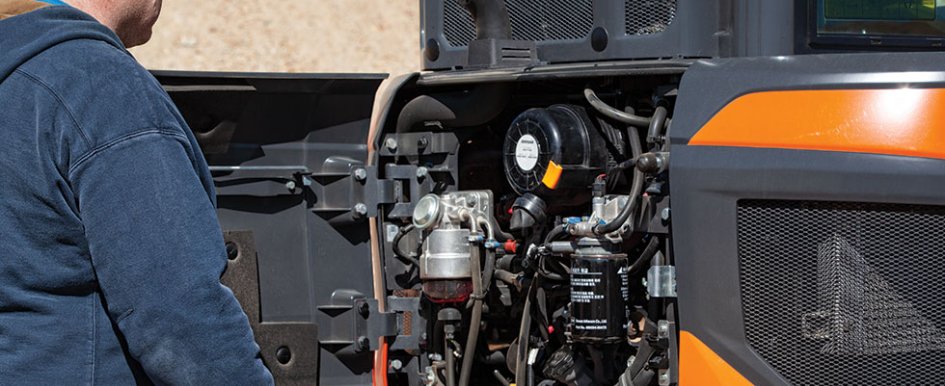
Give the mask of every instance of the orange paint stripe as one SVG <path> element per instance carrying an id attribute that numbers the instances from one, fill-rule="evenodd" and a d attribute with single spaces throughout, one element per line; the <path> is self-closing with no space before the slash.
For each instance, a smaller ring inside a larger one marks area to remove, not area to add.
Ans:
<path id="1" fill-rule="evenodd" d="M 749 386 L 753 385 L 734 369 L 707 346 L 692 334 L 686 331 L 680 331 L 679 386 L 704 385 Z"/>
<path id="2" fill-rule="evenodd" d="M 900 89 L 771 91 L 748 94 L 737 98 L 722 109 L 690 140 L 689 145 L 771 148 L 869 153 L 945 159 L 945 89 Z"/>

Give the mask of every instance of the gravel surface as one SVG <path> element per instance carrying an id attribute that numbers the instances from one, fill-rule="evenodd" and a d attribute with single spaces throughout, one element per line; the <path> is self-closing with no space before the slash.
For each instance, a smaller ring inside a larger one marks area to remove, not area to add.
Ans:
<path id="1" fill-rule="evenodd" d="M 419 5 L 417 0 L 295 0 L 291 1 L 249 0 L 214 1 L 208 0 L 165 0 L 162 16 L 155 28 L 154 37 L 149 44 L 131 51 L 148 68 L 159 69 L 217 71 L 300 72 L 385 72 L 395 74 L 416 71 L 419 67 Z"/>

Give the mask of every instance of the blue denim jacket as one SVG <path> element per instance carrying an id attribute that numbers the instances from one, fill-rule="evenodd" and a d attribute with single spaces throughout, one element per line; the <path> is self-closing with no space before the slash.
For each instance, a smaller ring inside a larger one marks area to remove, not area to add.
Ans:
<path id="1" fill-rule="evenodd" d="M 146 384 L 205 385 L 273 384 L 261 360 L 247 318 L 230 290 L 219 283 L 226 263 L 225 248 L 215 214 L 215 196 L 211 177 L 195 139 L 166 93 L 149 73 L 139 66 L 112 32 L 81 12 L 69 7 L 48 7 L 0 21 L 0 285 L 0 385 Z"/>

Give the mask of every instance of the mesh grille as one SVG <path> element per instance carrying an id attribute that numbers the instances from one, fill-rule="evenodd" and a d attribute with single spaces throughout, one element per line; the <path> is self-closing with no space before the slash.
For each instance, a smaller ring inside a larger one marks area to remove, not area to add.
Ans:
<path id="1" fill-rule="evenodd" d="M 546 41 L 584 39 L 593 28 L 593 0 L 505 0 L 509 12 L 513 39 L 520 40 Z M 458 0 L 444 0 L 444 34 L 449 44 L 455 47 L 467 46 L 475 37 L 475 26 L 470 15 Z"/>
<path id="2" fill-rule="evenodd" d="M 673 21 L 675 17 L 677 7 L 676 0 L 626 0 L 626 5 L 625 10 L 626 16 L 625 21 L 626 33 L 629 35 L 649 35 L 663 32 Z"/>
<path id="3" fill-rule="evenodd" d="M 756 352 L 791 383 L 807 385 L 838 385 L 942 384 L 945 374 L 941 369 L 945 362 L 945 248 L 945 207 L 909 205 L 786 201 L 740 201 L 738 209 L 738 248 L 746 340 Z"/>

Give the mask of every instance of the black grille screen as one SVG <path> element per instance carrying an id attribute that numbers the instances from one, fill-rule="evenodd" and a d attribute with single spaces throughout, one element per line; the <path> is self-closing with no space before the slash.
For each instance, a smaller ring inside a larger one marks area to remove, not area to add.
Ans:
<path id="1" fill-rule="evenodd" d="M 671 24 L 675 17 L 677 7 L 676 0 L 626 0 L 626 17 L 625 21 L 626 31 L 627 35 L 649 35 L 663 32 Z"/>
<path id="2" fill-rule="evenodd" d="M 546 41 L 583 39 L 590 34 L 594 24 L 593 0 L 505 0 L 510 16 L 513 39 L 520 40 Z M 475 37 L 475 26 L 467 10 L 461 5 L 459 0 L 444 0 L 444 34 L 450 45 L 456 47 L 467 46 Z"/>
<path id="3" fill-rule="evenodd" d="M 737 220 L 741 286 L 746 338 L 751 347 L 789 382 L 800 385 L 914 385 L 945 384 L 945 207 L 887 204 L 744 200 L 739 202 Z"/>

